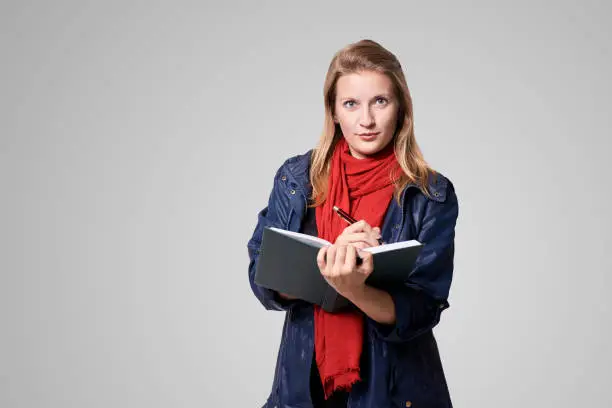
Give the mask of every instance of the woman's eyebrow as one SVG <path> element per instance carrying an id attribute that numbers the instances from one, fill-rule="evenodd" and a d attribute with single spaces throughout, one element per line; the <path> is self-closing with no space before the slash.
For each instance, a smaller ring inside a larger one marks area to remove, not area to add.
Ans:
<path id="1" fill-rule="evenodd" d="M 372 97 L 371 100 L 374 100 L 382 97 L 385 98 L 390 99 L 390 95 L 386 93 L 382 93 Z M 359 100 L 359 99 L 354 97 L 348 96 L 344 97 L 339 98 L 343 101 L 348 100 Z"/>

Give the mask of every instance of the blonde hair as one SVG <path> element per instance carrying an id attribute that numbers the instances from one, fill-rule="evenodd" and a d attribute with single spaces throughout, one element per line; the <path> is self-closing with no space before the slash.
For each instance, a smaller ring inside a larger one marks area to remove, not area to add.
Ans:
<path id="1" fill-rule="evenodd" d="M 390 143 L 394 143 L 394 151 L 399 164 L 404 173 L 397 177 L 391 177 L 395 180 L 394 198 L 400 203 L 402 191 L 408 184 L 413 183 L 417 185 L 425 195 L 430 196 L 427 186 L 429 174 L 435 174 L 434 170 L 427 164 L 416 141 L 414 132 L 412 99 L 400 64 L 396 56 L 374 41 L 366 39 L 350 44 L 337 52 L 331 62 L 324 82 L 324 104 L 325 109 L 323 130 L 318 143 L 312 152 L 311 161 L 310 180 L 313 187 L 312 196 L 313 203 L 310 207 L 315 207 L 323 203 L 326 199 L 331 160 L 336 143 L 342 136 L 340 126 L 333 121 L 337 81 L 341 76 L 362 71 L 374 71 L 387 75 L 391 80 L 394 86 L 395 96 L 399 102 L 398 121 L 394 137 Z"/>

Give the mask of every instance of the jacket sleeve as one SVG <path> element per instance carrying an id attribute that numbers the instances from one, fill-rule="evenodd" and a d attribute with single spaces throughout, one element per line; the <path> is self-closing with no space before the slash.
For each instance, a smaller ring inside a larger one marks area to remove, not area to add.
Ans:
<path id="1" fill-rule="evenodd" d="M 282 189 L 281 179 L 284 166 L 281 166 L 276 173 L 272 190 L 269 197 L 267 206 L 258 213 L 258 222 L 252 235 L 247 244 L 249 259 L 248 273 L 250 285 L 253 292 L 258 299 L 267 310 L 287 310 L 300 300 L 288 300 L 280 298 L 277 292 L 270 289 L 261 287 L 254 282 L 254 278 L 256 270 L 263 233 L 264 227 L 274 227 L 286 229 L 287 221 L 291 211 L 288 199 Z"/>
<path id="2" fill-rule="evenodd" d="M 393 325 L 381 324 L 369 318 L 377 335 L 385 340 L 395 342 L 407 341 L 433 328 L 439 322 L 441 313 L 445 309 L 449 307 L 447 300 L 453 273 L 454 259 L 454 247 L 455 227 L 458 214 L 458 201 L 452 183 L 448 180 L 446 200 L 442 202 L 428 200 L 417 240 L 424 244 L 415 265 L 406 282 L 387 291 L 393 299 L 395 307 L 396 321 Z"/>

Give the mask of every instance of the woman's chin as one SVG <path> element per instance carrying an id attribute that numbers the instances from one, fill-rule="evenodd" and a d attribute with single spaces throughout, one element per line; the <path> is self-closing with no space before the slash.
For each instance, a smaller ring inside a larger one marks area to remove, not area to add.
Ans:
<path id="1" fill-rule="evenodd" d="M 373 146 L 360 146 L 353 149 L 352 154 L 355 157 L 360 158 L 364 158 L 373 155 L 377 153 L 381 150 L 379 146 L 375 145 Z"/>

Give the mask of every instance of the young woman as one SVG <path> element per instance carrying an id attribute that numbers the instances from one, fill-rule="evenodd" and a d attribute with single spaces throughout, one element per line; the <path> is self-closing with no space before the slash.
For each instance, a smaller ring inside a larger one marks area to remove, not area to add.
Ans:
<path id="1" fill-rule="evenodd" d="M 451 401 L 432 328 L 439 322 L 441 312 L 449 306 L 447 301 L 453 272 L 455 226 L 458 215 L 458 203 L 452 182 L 427 165 L 415 140 L 411 98 L 401 66 L 395 56 L 375 41 L 363 40 L 339 50 L 331 61 L 324 85 L 325 118 L 323 131 L 317 146 L 308 152 L 287 159 L 276 173 L 268 204 L 258 215 L 258 223 L 248 245 L 250 286 L 266 309 L 287 311 L 272 389 L 264 407 L 349 407 L 374 408 L 397 407 L 452 407 Z M 353 308 L 330 314 L 317 306 L 259 286 L 253 281 L 264 227 L 270 226 L 316 235 L 335 244 L 319 251 L 317 261 L 321 274 L 336 291 L 351 301 Z M 362 248 L 379 245 L 380 238 L 387 243 L 415 239 L 424 244 L 415 266 L 407 271 L 404 283 L 385 291 L 364 284 L 374 267 L 372 259 Z M 350 226 L 333 211 L 335 205 L 359 221 Z M 356 265 L 357 255 L 364 259 L 362 264 Z"/>

